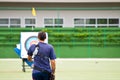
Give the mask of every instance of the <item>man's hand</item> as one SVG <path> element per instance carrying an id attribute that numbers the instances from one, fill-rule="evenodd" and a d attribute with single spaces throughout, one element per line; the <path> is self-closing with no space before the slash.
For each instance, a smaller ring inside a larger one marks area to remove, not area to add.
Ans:
<path id="1" fill-rule="evenodd" d="M 28 61 L 32 62 L 32 56 L 29 56 L 28 54 Z"/>
<path id="2" fill-rule="evenodd" d="M 51 72 L 50 76 L 50 80 L 55 80 L 55 74 L 52 74 Z"/>

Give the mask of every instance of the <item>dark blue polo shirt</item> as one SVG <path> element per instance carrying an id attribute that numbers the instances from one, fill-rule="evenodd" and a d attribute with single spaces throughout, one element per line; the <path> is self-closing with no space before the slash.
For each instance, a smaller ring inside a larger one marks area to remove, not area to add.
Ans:
<path id="1" fill-rule="evenodd" d="M 53 46 L 49 44 L 40 42 L 38 44 L 39 47 L 37 55 L 34 57 L 34 65 L 44 70 L 46 70 L 50 72 L 52 71 L 50 65 L 50 61 L 48 60 L 52 60 L 56 59 L 56 57 Z M 29 49 L 27 54 L 30 56 L 33 56 L 33 53 L 36 47 L 37 46 L 33 44 Z M 38 70 L 34 70 L 33 68 L 33 73 L 38 72 L 40 72 Z"/>

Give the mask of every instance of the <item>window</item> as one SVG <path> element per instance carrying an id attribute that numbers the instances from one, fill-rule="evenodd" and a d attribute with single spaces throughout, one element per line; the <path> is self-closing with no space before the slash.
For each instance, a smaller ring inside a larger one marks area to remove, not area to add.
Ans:
<path id="1" fill-rule="evenodd" d="M 52 28 L 53 26 L 53 19 L 51 18 L 46 18 L 45 20 L 44 18 L 44 23 L 46 28 Z"/>
<path id="2" fill-rule="evenodd" d="M 96 25 L 96 19 L 90 18 L 86 19 L 82 18 L 76 18 L 75 17 L 74 22 L 75 27 L 95 27 Z"/>
<path id="3" fill-rule="evenodd" d="M 26 18 L 25 21 L 25 27 L 29 28 L 30 27 L 35 27 L 36 21 L 36 19 L 32 18 Z"/>
<path id="4" fill-rule="evenodd" d="M 107 19 L 97 19 L 97 24 L 107 24 Z"/>
<path id="5" fill-rule="evenodd" d="M 44 24 L 53 24 L 53 19 L 44 19 Z"/>
<path id="6" fill-rule="evenodd" d="M 108 25 L 107 20 L 108 19 L 97 19 L 97 23 L 98 27 L 105 28 L 103 27 L 107 27 L 107 23 Z"/>
<path id="7" fill-rule="evenodd" d="M 118 27 L 119 25 L 119 19 L 113 19 L 115 18 L 111 19 L 113 18 L 109 19 L 109 27 Z"/>
<path id="8" fill-rule="evenodd" d="M 109 19 L 109 24 L 119 24 L 119 19 Z"/>
<path id="9" fill-rule="evenodd" d="M 96 24 L 96 20 L 94 19 L 86 19 L 86 24 Z"/>
<path id="10" fill-rule="evenodd" d="M 10 21 L 10 27 L 20 27 L 21 25 L 21 20 L 19 19 L 11 18 Z"/>
<path id="11" fill-rule="evenodd" d="M 44 20 L 44 24 L 46 28 L 61 27 L 63 27 L 63 19 L 59 18 L 45 18 Z"/>
<path id="12" fill-rule="evenodd" d="M 96 25 L 96 19 L 86 19 L 86 27 L 90 27 L 89 28 L 97 26 Z"/>
<path id="13" fill-rule="evenodd" d="M 99 27 L 97 28 L 111 27 L 120 27 L 120 22 L 119 18 L 74 18 L 74 27 L 82 27 L 93 28 L 97 27 L 95 28 Z"/>
<path id="14" fill-rule="evenodd" d="M 0 20 L 0 27 L 20 27 L 21 25 L 21 20 L 18 18 L 3 18 L 1 19 Z"/>
<path id="15" fill-rule="evenodd" d="M 3 19 L 0 19 L 0 27 L 8 27 L 9 25 L 9 19 L 5 18 L 1 18 Z"/>
<path id="16" fill-rule="evenodd" d="M 63 19 L 55 19 L 54 22 L 56 24 L 63 24 Z"/>
<path id="17" fill-rule="evenodd" d="M 75 27 L 84 27 L 85 22 L 84 19 L 80 18 L 76 18 L 75 17 L 74 22 Z"/>
<path id="18" fill-rule="evenodd" d="M 54 25 L 55 23 L 54 27 L 62 27 L 63 21 L 63 19 L 54 19 Z"/>

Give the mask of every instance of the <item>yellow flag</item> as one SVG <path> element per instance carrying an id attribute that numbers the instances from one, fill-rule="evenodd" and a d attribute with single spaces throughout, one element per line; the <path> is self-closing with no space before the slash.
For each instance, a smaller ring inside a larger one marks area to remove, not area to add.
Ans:
<path id="1" fill-rule="evenodd" d="M 35 16 L 36 16 L 36 12 L 35 8 L 32 8 L 32 15 Z"/>

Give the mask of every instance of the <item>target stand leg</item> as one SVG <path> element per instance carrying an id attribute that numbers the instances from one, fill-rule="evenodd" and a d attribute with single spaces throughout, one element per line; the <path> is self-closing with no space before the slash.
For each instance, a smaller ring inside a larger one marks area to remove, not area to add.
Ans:
<path id="1" fill-rule="evenodd" d="M 22 71 L 25 72 L 26 72 L 25 67 L 25 58 L 23 58 L 22 61 Z"/>

